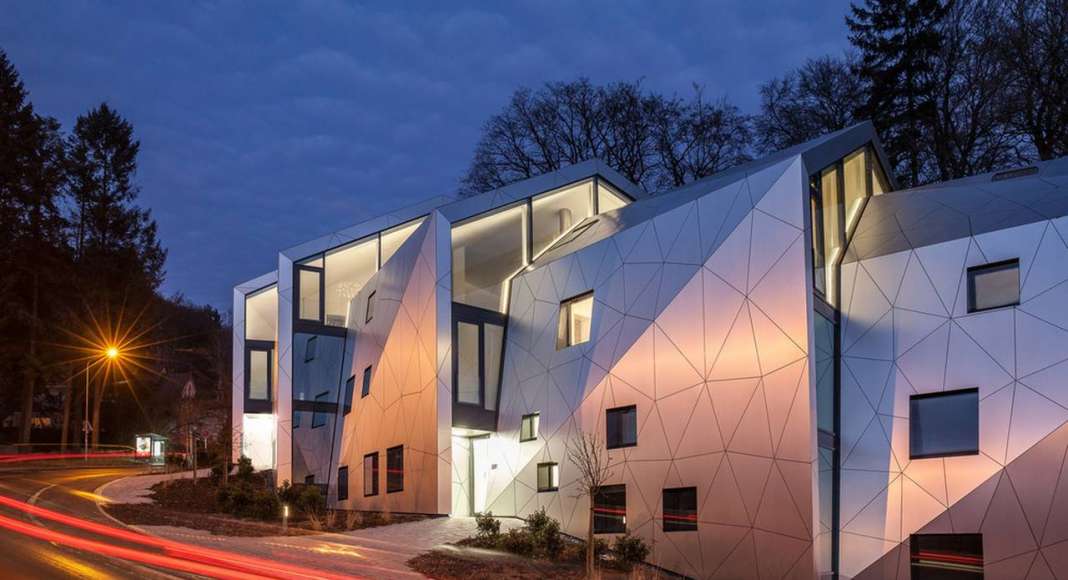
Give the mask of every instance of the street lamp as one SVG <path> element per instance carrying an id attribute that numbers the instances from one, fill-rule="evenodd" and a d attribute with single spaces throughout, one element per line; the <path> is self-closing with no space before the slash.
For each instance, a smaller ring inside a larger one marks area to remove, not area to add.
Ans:
<path id="1" fill-rule="evenodd" d="M 83 447 L 84 460 L 88 461 L 88 449 L 90 421 L 89 416 L 89 374 L 91 361 L 87 360 L 85 374 L 85 406 L 83 432 L 84 432 Z M 121 356 L 121 352 L 117 346 L 112 345 L 105 348 L 102 353 L 103 357 L 110 361 L 116 361 Z"/>

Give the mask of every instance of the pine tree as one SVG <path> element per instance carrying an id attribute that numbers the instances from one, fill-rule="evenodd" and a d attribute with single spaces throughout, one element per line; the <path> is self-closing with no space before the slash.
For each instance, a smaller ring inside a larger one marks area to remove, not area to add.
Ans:
<path id="1" fill-rule="evenodd" d="M 922 147 L 925 132 L 935 120 L 936 104 L 932 97 L 933 67 L 942 43 L 940 25 L 947 12 L 947 6 L 939 0 L 865 0 L 864 6 L 851 5 L 852 16 L 846 18 L 851 33 L 850 40 L 860 53 L 858 72 L 867 85 L 867 99 L 858 112 L 858 117 L 871 119 L 882 137 L 899 181 L 908 187 L 921 183 L 929 176 Z"/>

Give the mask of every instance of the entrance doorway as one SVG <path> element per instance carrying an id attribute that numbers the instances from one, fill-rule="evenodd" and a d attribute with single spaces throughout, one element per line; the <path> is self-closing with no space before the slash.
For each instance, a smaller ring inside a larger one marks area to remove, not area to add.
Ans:
<path id="1" fill-rule="evenodd" d="M 489 435 L 470 438 L 471 445 L 470 464 L 470 479 L 471 483 L 469 487 L 470 497 L 471 515 L 484 512 L 487 506 L 488 492 L 488 486 L 491 468 L 489 453 Z"/>

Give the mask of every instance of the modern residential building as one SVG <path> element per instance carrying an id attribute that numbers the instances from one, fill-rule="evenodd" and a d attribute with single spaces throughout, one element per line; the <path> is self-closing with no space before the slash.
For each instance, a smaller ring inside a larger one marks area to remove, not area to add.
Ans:
<path id="1" fill-rule="evenodd" d="M 688 576 L 704 578 L 844 578 L 1045 577 L 1068 570 L 1068 478 L 1061 478 L 1068 438 L 1068 160 L 897 192 L 874 131 L 866 122 L 650 198 L 599 161 L 586 162 L 466 199 L 436 199 L 279 252 L 277 271 L 239 285 L 234 292 L 234 449 L 283 480 L 327 486 L 329 502 L 338 508 L 467 516 L 479 512 L 522 517 L 542 507 L 570 534 L 585 536 L 591 502 L 576 493 L 577 472 L 566 450 L 584 435 L 594 435 L 611 461 L 611 480 L 592 501 L 594 531 L 608 538 L 628 530 L 652 543 L 651 563 Z"/>

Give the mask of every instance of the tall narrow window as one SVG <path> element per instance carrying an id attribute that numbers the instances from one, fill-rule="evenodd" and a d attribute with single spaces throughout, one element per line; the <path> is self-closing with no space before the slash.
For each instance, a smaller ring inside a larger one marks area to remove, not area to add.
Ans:
<path id="1" fill-rule="evenodd" d="M 697 531 L 697 492 L 696 487 L 663 489 L 663 528 L 664 532 Z"/>
<path id="2" fill-rule="evenodd" d="M 328 251 L 325 256 L 325 321 L 326 325 L 342 327 L 347 326 L 350 302 L 365 285 L 378 269 L 378 236 L 374 235 Z"/>
<path id="3" fill-rule="evenodd" d="M 825 170 L 821 173 L 820 180 L 821 201 L 823 216 L 823 263 L 825 267 L 826 280 L 824 293 L 828 303 L 835 305 L 837 288 L 837 266 L 843 246 L 843 228 L 841 200 L 839 193 L 838 180 L 839 174 L 836 166 Z"/>
<path id="4" fill-rule="evenodd" d="M 305 347 L 304 358 L 304 362 L 311 362 L 316 358 L 317 354 L 318 337 L 313 336 L 307 340 Z"/>
<path id="5" fill-rule="evenodd" d="M 369 323 L 372 319 L 374 314 L 374 306 L 376 291 L 372 291 L 367 298 L 365 314 L 365 323 Z"/>
<path id="6" fill-rule="evenodd" d="M 343 415 L 347 415 L 351 412 L 353 397 L 354 399 L 354 391 L 355 375 L 348 377 L 345 386 L 343 411 Z"/>
<path id="7" fill-rule="evenodd" d="M 912 459 L 979 454 L 979 400 L 978 389 L 972 388 L 962 390 L 915 395 L 910 398 L 910 455 Z"/>
<path id="8" fill-rule="evenodd" d="M 376 496 L 379 492 L 378 480 L 379 478 L 379 454 L 375 452 L 364 456 L 363 463 L 363 482 L 364 496 Z"/>
<path id="9" fill-rule="evenodd" d="M 936 580 L 953 579 L 966 580 L 971 579 L 978 580 L 984 578 L 984 562 L 982 534 L 915 534 L 910 537 L 911 569 L 911 580 Z"/>
<path id="10" fill-rule="evenodd" d="M 341 466 L 338 470 L 337 496 L 339 501 L 343 501 L 348 499 L 348 466 Z"/>
<path id="11" fill-rule="evenodd" d="M 321 293 L 322 287 L 322 272 L 317 270 L 298 268 L 298 284 L 299 317 L 301 320 L 316 321 L 321 321 L 322 309 Z"/>
<path id="12" fill-rule="evenodd" d="M 387 493 L 391 493 L 403 491 L 404 485 L 404 459 L 403 446 L 396 446 L 386 450 L 387 458 Z"/>
<path id="13" fill-rule="evenodd" d="M 260 400 L 269 401 L 271 398 L 271 350 L 253 350 L 249 349 L 249 361 L 248 376 L 249 374 L 248 398 L 254 400 Z"/>
<path id="14" fill-rule="evenodd" d="M 593 293 L 588 293 L 568 300 L 561 303 L 558 327 L 557 349 L 568 347 L 590 341 L 591 334 L 593 303 Z"/>
<path id="15" fill-rule="evenodd" d="M 636 406 L 632 405 L 625 407 L 610 409 L 606 410 L 606 442 L 608 449 L 628 447 L 637 445 L 637 421 Z"/>
<path id="16" fill-rule="evenodd" d="M 969 312 L 974 312 L 1019 304 L 1020 292 L 1019 259 L 1014 259 L 968 268 L 968 288 Z"/>
<path id="17" fill-rule="evenodd" d="M 483 407 L 489 410 L 495 410 L 497 401 L 501 371 L 501 358 L 503 349 L 504 327 L 500 325 L 486 323 L 482 325 L 483 333 L 484 398 Z"/>
<path id="18" fill-rule="evenodd" d="M 457 399 L 459 403 L 474 404 L 480 404 L 480 388 L 479 365 L 480 361 L 479 338 L 479 325 L 460 321 L 457 326 L 457 343 L 455 347 L 458 353 L 457 392 Z"/>
<path id="19" fill-rule="evenodd" d="M 594 533 L 622 533 L 626 531 L 626 488 L 624 484 L 601 486 L 594 495 Z"/>
<path id="20" fill-rule="evenodd" d="M 370 391 L 372 375 L 372 366 L 368 365 L 364 370 L 362 378 L 361 398 L 364 398 L 368 396 Z"/>
<path id="21" fill-rule="evenodd" d="M 546 492 L 557 491 L 559 486 L 559 475 L 557 463 L 539 463 L 537 466 L 537 488 L 538 492 Z"/>
<path id="22" fill-rule="evenodd" d="M 539 421 L 540 417 L 536 412 L 532 414 L 524 415 L 521 421 L 520 438 L 520 442 L 536 440 L 538 436 Z"/>

